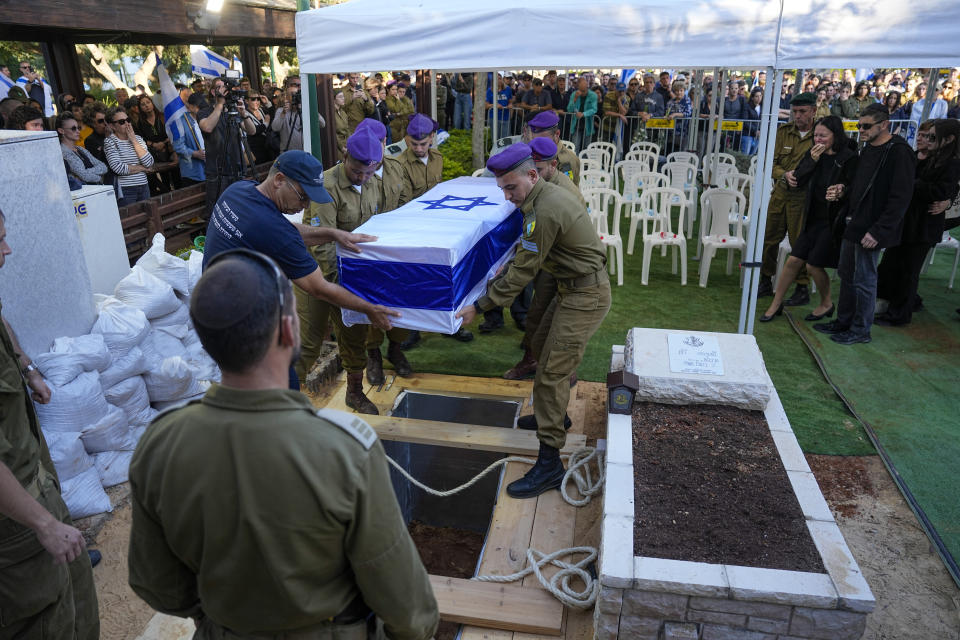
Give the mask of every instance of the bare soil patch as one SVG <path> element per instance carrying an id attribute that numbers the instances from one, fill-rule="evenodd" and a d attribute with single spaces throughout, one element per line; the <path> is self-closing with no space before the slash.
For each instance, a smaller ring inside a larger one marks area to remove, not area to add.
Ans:
<path id="1" fill-rule="evenodd" d="M 813 572 L 824 570 L 762 413 L 724 406 L 704 405 L 682 406 L 642 403 L 633 412 L 633 433 L 635 490 L 635 555 L 692 561 Z"/>

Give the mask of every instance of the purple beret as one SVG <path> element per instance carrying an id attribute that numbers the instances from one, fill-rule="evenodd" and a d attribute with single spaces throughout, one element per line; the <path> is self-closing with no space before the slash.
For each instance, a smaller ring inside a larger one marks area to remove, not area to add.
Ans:
<path id="1" fill-rule="evenodd" d="M 536 137 L 529 144 L 532 158 L 536 162 L 553 160 L 556 157 L 558 149 L 555 143 L 548 137 Z"/>
<path id="2" fill-rule="evenodd" d="M 381 140 L 376 137 L 369 128 L 359 128 L 347 140 L 347 151 L 352 158 L 367 165 L 376 164 L 382 161 L 383 155 L 383 148 Z"/>
<path id="3" fill-rule="evenodd" d="M 364 129 L 368 130 L 377 138 L 381 140 L 385 139 L 387 135 L 387 130 L 384 124 L 378 120 L 370 118 L 365 118 L 356 127 L 355 132 Z"/>
<path id="4" fill-rule="evenodd" d="M 556 113 L 552 111 L 546 111 L 537 115 L 529 120 L 528 124 L 534 132 L 538 132 L 550 129 L 558 126 L 559 122 L 559 119 Z"/>
<path id="5" fill-rule="evenodd" d="M 410 116 L 408 125 L 406 129 L 406 133 L 416 140 L 422 140 L 438 129 L 438 124 L 430 118 L 420 113 L 417 113 Z"/>
<path id="6" fill-rule="evenodd" d="M 486 166 L 495 176 L 499 177 L 506 174 L 515 169 L 526 160 L 531 159 L 531 147 L 524 143 L 514 143 L 502 151 L 490 157 L 487 162 Z"/>

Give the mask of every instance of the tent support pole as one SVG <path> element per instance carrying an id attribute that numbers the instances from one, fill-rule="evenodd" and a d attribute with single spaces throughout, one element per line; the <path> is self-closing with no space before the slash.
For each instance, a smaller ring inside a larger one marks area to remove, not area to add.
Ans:
<path id="1" fill-rule="evenodd" d="M 309 134 L 303 137 L 303 150 L 315 156 L 322 164 L 323 160 L 321 146 L 318 112 L 318 96 L 316 84 L 316 74 L 301 74 L 301 86 L 307 90 L 301 92 L 302 99 L 301 115 L 307 115 L 307 119 L 301 125 L 308 130 Z M 309 0 L 297 0 L 297 11 L 307 11 L 311 9 Z"/>
<path id="2" fill-rule="evenodd" d="M 700 105 L 703 93 L 702 88 L 704 71 L 700 69 L 694 69 L 692 76 L 692 90 L 693 88 L 692 105 L 693 114 L 692 123 L 692 128 L 688 150 L 696 152 L 698 140 L 698 134 L 700 114 Z"/>
<path id="3" fill-rule="evenodd" d="M 714 146 L 711 157 L 709 177 L 709 188 L 715 186 L 715 168 L 719 157 L 723 128 L 723 121 L 725 102 L 726 89 L 725 84 L 727 80 L 727 75 L 724 70 L 720 70 L 719 81 L 714 92 L 718 102 L 717 115 L 715 122 L 716 132 L 713 142 Z"/>
<path id="4" fill-rule="evenodd" d="M 779 109 L 774 107 L 774 95 L 779 105 L 779 97 L 782 86 L 782 71 L 768 66 L 767 77 L 776 72 L 773 91 L 765 92 L 761 110 L 761 120 L 757 158 L 757 168 L 751 190 L 751 199 L 749 213 L 750 223 L 747 242 L 746 261 L 750 266 L 746 267 L 738 327 L 738 333 L 753 334 L 760 274 L 759 264 L 762 259 L 768 203 L 771 195 L 772 169 L 778 124 Z"/>
<path id="5" fill-rule="evenodd" d="M 931 67 L 927 82 L 927 88 L 924 99 L 924 105 L 920 121 L 918 124 L 922 123 L 928 119 L 932 110 L 933 102 L 930 97 L 934 95 L 934 91 L 938 75 L 938 67 Z"/>
<path id="6" fill-rule="evenodd" d="M 494 70 L 491 75 L 491 92 L 492 96 L 491 127 L 491 156 L 496 152 L 498 135 L 498 103 L 499 81 L 499 70 Z"/>
<path id="7" fill-rule="evenodd" d="M 437 87 L 436 72 L 430 69 L 428 80 L 430 84 L 430 101 L 431 105 L 430 110 L 431 117 L 434 121 L 438 121 L 437 100 Z"/>

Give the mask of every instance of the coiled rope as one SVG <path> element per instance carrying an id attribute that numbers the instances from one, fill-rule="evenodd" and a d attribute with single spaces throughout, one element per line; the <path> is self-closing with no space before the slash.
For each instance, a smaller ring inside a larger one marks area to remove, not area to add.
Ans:
<path id="1" fill-rule="evenodd" d="M 558 550 L 548 554 L 529 547 L 526 554 L 528 566 L 518 572 L 507 575 L 489 575 L 475 576 L 473 580 L 485 582 L 503 583 L 514 582 L 534 573 L 542 586 L 565 605 L 576 609 L 589 609 L 594 605 L 599 591 L 599 582 L 586 568 L 597 559 L 598 552 L 594 547 L 578 546 Z M 560 486 L 561 495 L 566 502 L 576 507 L 584 506 L 602 489 L 605 479 L 603 453 L 594 447 L 585 447 L 560 456 L 567 459 L 568 465 Z M 466 482 L 449 490 L 436 490 L 420 482 L 388 455 L 387 462 L 412 484 L 433 496 L 448 497 L 466 490 L 497 468 L 511 462 L 535 465 L 536 459 L 517 456 L 510 456 L 496 461 Z M 541 572 L 544 567 L 552 564 L 560 569 L 549 579 Z M 558 559 L 575 554 L 587 554 L 582 559 L 572 564 Z M 572 479 L 581 497 L 577 498 L 569 494 L 567 488 Z M 579 579 L 586 585 L 583 590 L 576 590 L 570 582 L 575 578 Z M 595 480 L 588 463 L 596 458 L 597 475 Z"/>

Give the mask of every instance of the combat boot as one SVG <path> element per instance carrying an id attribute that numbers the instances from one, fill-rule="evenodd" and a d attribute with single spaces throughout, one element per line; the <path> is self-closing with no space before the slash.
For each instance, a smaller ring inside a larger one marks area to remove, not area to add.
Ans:
<path id="1" fill-rule="evenodd" d="M 396 374 L 401 377 L 409 377 L 413 372 L 412 367 L 402 351 L 400 343 L 391 341 L 388 346 L 387 357 L 388 361 L 393 364 Z"/>
<path id="2" fill-rule="evenodd" d="M 535 497 L 550 490 L 560 487 L 565 473 L 565 469 L 559 455 L 559 450 L 541 442 L 537 461 L 531 470 L 523 477 L 509 484 L 506 490 L 509 496 L 518 499 Z"/>
<path id="3" fill-rule="evenodd" d="M 537 362 L 534 358 L 531 350 L 526 348 L 522 359 L 502 376 L 509 380 L 519 380 L 531 377 L 536 374 Z"/>
<path id="4" fill-rule="evenodd" d="M 379 415 L 378 408 L 363 394 L 363 371 L 347 374 L 347 387 L 345 399 L 345 404 L 350 408 L 361 414 Z"/>
<path id="5" fill-rule="evenodd" d="M 379 347 L 371 349 L 368 349 L 367 356 L 366 373 L 368 382 L 375 386 L 383 384 L 385 380 L 383 370 L 382 355 Z"/>
<path id="6" fill-rule="evenodd" d="M 517 426 L 519 429 L 532 430 L 538 430 L 538 424 L 534 414 L 520 417 L 517 421 Z M 568 414 L 565 413 L 564 418 L 564 429 L 569 430 L 572 425 L 572 421 Z"/>

